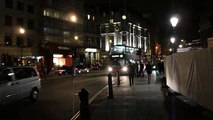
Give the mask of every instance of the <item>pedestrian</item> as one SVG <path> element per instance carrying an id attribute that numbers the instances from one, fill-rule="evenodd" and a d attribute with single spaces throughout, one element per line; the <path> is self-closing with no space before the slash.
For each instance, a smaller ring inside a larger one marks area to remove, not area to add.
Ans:
<path id="1" fill-rule="evenodd" d="M 142 76 L 143 78 L 144 76 L 144 65 L 142 61 L 140 64 L 140 73 Z"/>
<path id="2" fill-rule="evenodd" d="M 150 84 L 152 71 L 152 64 L 151 66 L 150 62 L 147 62 L 146 66 L 146 70 L 148 79 L 148 84 Z"/>
<path id="3" fill-rule="evenodd" d="M 130 62 L 129 61 L 128 70 L 129 80 L 130 86 L 134 84 L 134 78 L 135 70 L 135 66 Z"/>

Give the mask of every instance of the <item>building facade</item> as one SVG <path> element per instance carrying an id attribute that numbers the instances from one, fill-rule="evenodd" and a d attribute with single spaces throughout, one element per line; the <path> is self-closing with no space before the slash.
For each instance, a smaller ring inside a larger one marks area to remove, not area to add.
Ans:
<path id="1" fill-rule="evenodd" d="M 59 0 L 44 0 L 43 2 L 42 0 L 43 16 L 42 14 L 43 36 L 42 43 L 40 49 L 40 54 L 45 57 L 44 58 L 44 63 L 49 69 L 55 67 L 68 66 L 72 66 L 76 65 L 80 62 L 84 62 L 83 61 L 82 57 L 84 53 L 84 49 L 82 49 L 84 45 L 83 40 L 84 39 L 83 32 L 84 12 L 83 5 L 82 1 L 70 0 L 63 1 Z"/>
<path id="2" fill-rule="evenodd" d="M 120 11 L 115 11 L 117 12 L 112 12 L 108 14 L 104 13 L 101 22 L 101 50 L 106 52 L 102 52 L 102 56 L 100 57 L 108 59 L 108 63 L 111 63 L 115 61 L 122 65 L 126 65 L 128 61 L 134 62 L 141 61 L 143 60 L 146 55 L 151 55 L 150 40 L 150 32 L 148 24 L 146 24 L 142 18 L 138 17 L 132 13 L 128 12 L 127 11 L 125 15 L 124 13 Z"/>
<path id="3" fill-rule="evenodd" d="M 103 62 L 100 57 L 100 23 L 99 8 L 92 8 L 88 6 L 85 6 L 84 27 L 84 39 L 83 37 L 85 52 L 85 62 L 86 66 L 90 67 L 91 68 L 95 67 L 96 64 L 104 63 Z"/>
<path id="4" fill-rule="evenodd" d="M 1 18 L 0 25 L 1 30 L 0 33 L 0 61 L 1 65 L 28 64 L 34 63 L 40 59 L 39 51 L 38 46 L 40 45 L 41 41 L 41 31 L 40 29 L 41 27 L 38 21 L 40 21 L 40 1 L 29 0 L 25 1 L 21 0 L 1 0 L 0 3 L 0 20 Z"/>

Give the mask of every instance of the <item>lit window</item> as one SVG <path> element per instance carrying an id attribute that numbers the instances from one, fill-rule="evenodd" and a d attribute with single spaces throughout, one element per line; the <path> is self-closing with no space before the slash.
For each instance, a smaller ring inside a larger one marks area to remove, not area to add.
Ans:
<path id="1" fill-rule="evenodd" d="M 95 20 L 95 16 L 93 16 L 93 22 Z"/>
<path id="2" fill-rule="evenodd" d="M 43 13 L 44 16 L 47 16 L 47 10 L 44 10 Z"/>
<path id="3" fill-rule="evenodd" d="M 110 23 L 113 23 L 114 20 L 112 19 L 110 19 Z"/>
<path id="4" fill-rule="evenodd" d="M 90 19 L 90 15 L 88 13 L 87 18 L 89 21 Z"/>
<path id="5" fill-rule="evenodd" d="M 54 14 L 54 18 L 59 18 L 59 13 L 55 12 Z"/>

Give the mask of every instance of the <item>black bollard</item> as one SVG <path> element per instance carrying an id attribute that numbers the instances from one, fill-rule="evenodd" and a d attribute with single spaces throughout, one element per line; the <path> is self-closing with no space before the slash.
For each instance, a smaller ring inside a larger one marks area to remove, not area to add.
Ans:
<path id="1" fill-rule="evenodd" d="M 166 77 L 164 76 L 161 78 L 162 82 L 162 86 L 160 87 L 164 88 L 168 88 L 166 81 Z"/>
<path id="2" fill-rule="evenodd" d="M 80 90 L 82 91 L 79 92 L 80 102 L 81 100 L 80 105 L 80 119 L 83 120 L 90 120 L 89 107 L 88 96 L 89 98 L 89 92 L 84 88 Z"/>
<path id="3" fill-rule="evenodd" d="M 120 85 L 120 73 L 118 68 L 117 71 L 117 85 Z"/>
<path id="4" fill-rule="evenodd" d="M 112 81 L 112 74 L 110 72 L 108 75 L 108 84 L 109 94 L 108 98 L 113 98 L 113 94 Z"/>

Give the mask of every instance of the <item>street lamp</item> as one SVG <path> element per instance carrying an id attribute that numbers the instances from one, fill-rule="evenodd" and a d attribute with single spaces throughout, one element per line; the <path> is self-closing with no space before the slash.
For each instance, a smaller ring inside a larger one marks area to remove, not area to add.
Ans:
<path id="1" fill-rule="evenodd" d="M 19 33 L 22 35 L 20 43 L 21 52 L 21 56 L 20 61 L 22 65 L 22 61 L 23 51 L 23 41 L 24 43 L 22 36 L 23 38 L 23 36 L 25 33 L 25 29 L 21 27 L 19 29 Z"/>
<path id="2" fill-rule="evenodd" d="M 75 62 L 76 53 L 75 55 L 76 51 L 75 40 L 76 40 L 79 38 L 75 36 L 75 23 L 77 23 L 77 16 L 73 14 L 73 15 L 70 16 L 70 20 L 72 24 L 72 40 L 71 38 L 73 45 L 73 56 L 72 54 L 73 57 L 72 62 L 73 70 L 74 70 L 73 74 L 75 77 L 75 73 L 76 75 L 74 68 L 75 70 L 75 64 L 74 66 Z"/>
<path id="3" fill-rule="evenodd" d="M 171 37 L 170 40 L 173 46 L 173 52 L 175 52 L 175 38 L 173 37 Z"/>
<path id="4" fill-rule="evenodd" d="M 173 28 L 175 28 L 176 27 L 179 20 L 177 17 L 173 17 L 170 19 L 170 23 L 171 23 Z"/>
<path id="5" fill-rule="evenodd" d="M 173 16 L 172 18 L 171 16 L 170 22 L 173 28 L 173 35 L 174 33 L 175 35 L 175 30 L 174 29 L 177 25 L 179 20 L 177 17 Z M 170 39 L 170 40 L 173 45 L 173 52 L 175 52 L 175 38 L 173 37 L 171 38 Z"/>

